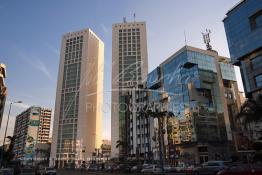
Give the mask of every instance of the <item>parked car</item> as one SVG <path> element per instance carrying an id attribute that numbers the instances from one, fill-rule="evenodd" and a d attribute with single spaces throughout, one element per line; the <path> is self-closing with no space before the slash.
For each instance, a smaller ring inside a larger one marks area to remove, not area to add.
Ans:
<path id="1" fill-rule="evenodd" d="M 10 168 L 4 168 L 0 170 L 0 175 L 14 175 L 14 170 Z"/>
<path id="2" fill-rule="evenodd" d="M 88 171 L 100 171 L 101 170 L 101 166 L 100 166 L 96 164 L 90 164 L 89 168 L 88 166 Z"/>
<path id="3" fill-rule="evenodd" d="M 176 172 L 176 168 L 169 165 L 164 165 L 164 171 L 168 173 L 171 172 Z"/>
<path id="4" fill-rule="evenodd" d="M 113 166 L 111 165 L 106 165 L 104 169 L 104 171 L 108 172 L 112 172 L 113 170 Z"/>
<path id="5" fill-rule="evenodd" d="M 188 166 L 184 169 L 184 172 L 187 174 L 193 174 L 195 167 L 196 166 L 190 165 Z"/>
<path id="6" fill-rule="evenodd" d="M 160 166 L 156 165 L 149 165 L 145 167 L 141 170 L 141 173 L 161 173 L 162 171 Z"/>
<path id="7" fill-rule="evenodd" d="M 21 174 L 19 175 L 35 175 L 35 172 L 33 168 L 24 168 L 22 169 L 21 170 Z"/>
<path id="8" fill-rule="evenodd" d="M 225 169 L 226 167 L 225 163 L 223 162 L 225 161 L 210 161 L 203 163 L 201 166 L 197 167 L 193 170 L 194 175 L 214 175 L 218 173 L 220 171 Z"/>
<path id="9" fill-rule="evenodd" d="M 143 167 L 141 166 L 143 165 L 136 165 L 132 167 L 130 171 L 133 173 L 136 173 L 141 171 Z"/>
<path id="10" fill-rule="evenodd" d="M 46 167 L 44 171 L 45 175 L 56 175 L 56 169 L 50 167 L 47 167 L 47 169 Z"/>
<path id="11" fill-rule="evenodd" d="M 126 164 L 124 165 L 123 165 L 120 167 L 120 171 L 124 173 L 128 173 L 131 172 L 131 168 L 133 167 L 127 164 Z"/>
<path id="12" fill-rule="evenodd" d="M 261 164 L 259 165 L 240 164 L 234 164 L 236 165 L 232 165 L 224 170 L 219 171 L 217 174 L 218 175 L 262 175 L 262 166 Z"/>
<path id="13" fill-rule="evenodd" d="M 37 167 L 36 171 L 35 169 L 35 174 L 38 175 L 44 175 L 45 173 L 45 168 L 43 167 Z"/>
<path id="14" fill-rule="evenodd" d="M 174 167 L 176 172 L 181 172 L 185 171 L 186 168 L 185 164 L 182 163 L 178 164 L 178 165 Z"/>

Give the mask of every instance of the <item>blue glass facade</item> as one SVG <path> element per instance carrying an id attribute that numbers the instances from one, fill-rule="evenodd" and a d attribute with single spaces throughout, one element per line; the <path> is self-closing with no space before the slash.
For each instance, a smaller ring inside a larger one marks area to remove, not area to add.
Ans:
<path id="1" fill-rule="evenodd" d="M 152 71 L 152 72 L 148 74 L 147 81 L 147 87 L 151 88 L 155 88 L 154 89 L 158 87 L 161 82 L 160 83 L 161 79 L 160 81 L 161 76 L 160 67 L 157 67 L 157 68 Z"/>
<path id="2" fill-rule="evenodd" d="M 258 87 L 262 88 L 262 74 L 261 74 L 257 76 L 256 75 L 255 79 L 257 87 Z"/>
<path id="3" fill-rule="evenodd" d="M 262 1 L 258 0 L 245 0 L 233 9 L 227 13 L 227 17 L 224 20 L 224 25 L 228 43 L 229 50 L 230 52 L 231 58 L 233 62 L 237 62 L 239 58 L 244 56 L 261 47 L 262 47 Z"/>
<path id="4" fill-rule="evenodd" d="M 172 128 L 167 131 L 168 137 L 175 144 L 177 149 L 182 150 L 191 149 L 191 150 L 207 145 L 208 149 L 213 149 L 218 151 L 217 146 L 214 149 L 210 143 L 225 143 L 232 140 L 232 135 L 229 117 L 234 115 L 229 114 L 226 94 L 231 101 L 237 100 L 233 94 L 238 94 L 237 89 L 232 85 L 236 83 L 234 68 L 229 62 L 229 58 L 220 57 L 216 51 L 208 51 L 188 46 L 185 46 L 165 61 L 156 69 L 149 73 L 147 81 L 147 88 L 149 88 L 148 98 L 150 107 L 156 108 L 156 104 L 160 104 L 163 111 L 173 112 L 174 116 L 169 118 L 167 124 L 167 128 Z M 220 154 L 227 154 L 225 149 L 228 146 L 222 145 Z M 210 160 L 214 159 L 215 155 L 213 152 L 208 152 Z M 202 162 L 201 155 L 196 162 Z M 197 152 L 194 152 L 195 155 L 201 154 Z"/>
<path id="5" fill-rule="evenodd" d="M 177 117 L 182 118 L 184 117 L 184 113 L 186 105 L 187 106 L 189 106 L 189 99 L 188 84 L 191 82 L 198 82 L 199 85 L 199 79 L 198 66 L 193 62 L 194 63 L 187 67 L 184 67 L 189 61 L 188 53 L 189 52 L 185 51 L 176 56 L 168 62 L 163 64 L 162 66 L 163 70 L 162 69 L 163 75 L 163 85 L 164 91 L 166 91 L 170 97 L 169 110 L 173 112 Z"/>
<path id="6" fill-rule="evenodd" d="M 221 64 L 219 70 L 217 70 L 215 56 L 192 50 L 184 47 L 181 52 L 179 52 L 160 65 L 160 73 L 156 69 L 149 73 L 147 82 L 148 88 L 153 87 L 157 83 L 161 82 L 161 86 L 159 86 L 150 91 L 149 101 L 158 102 L 161 100 L 161 92 L 166 92 L 169 98 L 168 105 L 168 111 L 171 111 L 177 119 L 182 121 L 188 119 L 189 112 L 192 114 L 193 109 L 204 109 L 204 111 L 209 111 L 205 115 L 212 117 L 213 126 L 208 129 L 212 132 L 213 130 L 213 138 L 217 138 L 220 137 L 216 134 L 218 129 L 216 125 L 216 122 L 218 114 L 223 115 L 224 109 L 221 100 L 221 95 L 218 81 L 218 71 L 220 71 L 226 79 L 235 81 L 235 76 L 233 66 L 230 66 L 225 63 Z M 205 134 L 206 130 L 202 132 Z"/>
<path id="7" fill-rule="evenodd" d="M 213 98 L 209 98 L 203 102 L 197 102 L 198 104 L 207 108 L 211 111 L 215 110 L 219 113 L 223 113 L 223 109 L 222 105 L 220 92 L 217 77 L 217 70 L 215 62 L 215 57 L 199 52 L 194 51 L 185 49 L 184 51 L 165 62 L 161 66 L 161 68 L 156 69 L 149 73 L 147 83 L 148 88 L 154 87 L 154 85 L 161 82 L 161 88 L 158 86 L 161 91 L 167 92 L 169 97 L 169 111 L 172 111 L 176 117 L 181 118 L 185 118 L 185 111 L 190 108 L 194 107 L 196 104 L 196 99 L 195 99 L 189 95 L 189 85 L 192 84 L 195 88 L 199 89 L 199 93 L 211 97 L 211 90 L 213 94 Z M 236 81 L 236 80 L 233 66 L 225 63 L 220 63 L 220 70 L 221 70 L 223 79 Z M 159 92 L 154 89 L 150 94 L 149 99 L 153 101 L 158 101 L 160 98 Z"/>
<path id="8" fill-rule="evenodd" d="M 256 77 L 262 74 L 262 1 L 258 0 L 244 0 L 227 13 L 227 15 L 224 21 L 225 30 L 227 38 L 228 44 L 229 49 L 231 57 L 233 63 L 240 66 L 241 73 L 245 89 L 246 97 L 251 98 L 256 96 L 256 94 L 260 94 L 261 88 L 257 83 Z"/>
<path id="9" fill-rule="evenodd" d="M 211 56 L 202 53 L 189 50 L 185 50 L 185 51 L 176 56 L 168 62 L 167 62 L 162 65 L 163 79 L 163 90 L 167 92 L 170 98 L 169 109 L 171 111 L 179 118 L 185 118 L 185 111 L 194 106 L 197 99 L 192 96 L 192 94 L 190 98 L 190 91 L 189 87 L 191 83 L 193 87 L 199 90 L 195 93 L 204 94 L 210 97 L 211 91 L 215 92 L 213 95 L 214 98 L 207 98 L 203 103 L 199 102 L 197 103 L 201 106 L 204 106 L 213 112 L 215 106 L 217 111 L 218 112 L 224 112 L 221 104 L 220 93 L 218 87 L 217 76 L 217 71 L 215 63 L 215 58 Z"/>
<path id="10" fill-rule="evenodd" d="M 221 70 L 222 78 L 228 80 L 236 81 L 236 77 L 234 69 L 234 66 L 231 64 L 223 63 L 219 63 L 220 68 Z"/>

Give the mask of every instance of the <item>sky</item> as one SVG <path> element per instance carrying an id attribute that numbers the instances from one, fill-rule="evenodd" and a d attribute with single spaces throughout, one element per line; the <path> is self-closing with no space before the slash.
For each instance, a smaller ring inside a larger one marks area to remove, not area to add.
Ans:
<path id="1" fill-rule="evenodd" d="M 110 139 L 111 126 L 111 114 L 110 110 L 111 96 L 111 82 L 112 24 L 122 22 L 124 17 L 129 21 L 133 21 L 133 14 L 136 13 L 136 21 L 146 21 L 147 31 L 147 36 L 149 72 L 171 55 L 181 48 L 185 45 L 185 33 L 187 45 L 205 49 L 201 34 L 206 28 L 211 30 L 211 45 L 220 55 L 229 57 L 229 53 L 223 23 L 222 21 L 227 11 L 235 5 L 239 0 L 147 0 L 47 0 L 43 1 L 27 0 L 21 1 L 16 0 L 12 1 L 0 1 L 0 62 L 6 64 L 7 68 L 7 73 L 6 84 L 8 88 L 8 95 L 4 115 L 0 132 L 0 141 L 2 140 L 8 111 L 10 102 L 20 100 L 24 103 L 12 105 L 10 120 L 8 127 L 8 135 L 12 135 L 15 121 L 15 116 L 27 108 L 32 105 L 46 107 L 54 109 L 55 100 L 56 84 L 58 74 L 59 58 L 62 34 L 86 28 L 90 28 L 102 39 L 105 44 L 105 58 L 104 97 L 103 138 Z M 243 91 L 241 83 L 239 88 Z M 239 72 L 237 76 L 240 81 Z"/>

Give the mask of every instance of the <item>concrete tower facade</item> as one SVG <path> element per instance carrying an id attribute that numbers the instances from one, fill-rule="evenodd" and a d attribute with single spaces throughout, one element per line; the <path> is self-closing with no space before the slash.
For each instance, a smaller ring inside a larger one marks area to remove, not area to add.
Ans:
<path id="1" fill-rule="evenodd" d="M 95 149 L 101 145 L 102 106 L 103 102 L 103 92 L 104 48 L 104 44 L 92 30 L 88 29 L 68 33 L 64 35 L 63 34 L 60 58 L 60 62 L 57 86 L 54 121 L 53 140 L 51 151 L 51 165 L 58 165 L 58 167 L 63 167 L 77 164 L 91 157 Z"/>
<path id="2" fill-rule="evenodd" d="M 111 157 L 119 157 L 120 151 L 121 153 L 121 148 L 116 148 L 117 141 L 126 141 L 127 133 L 125 125 L 126 124 L 125 109 L 119 109 L 126 105 L 120 106 L 126 102 L 125 96 L 129 88 L 133 87 L 142 82 L 146 79 L 148 71 L 147 39 L 146 32 L 146 26 L 145 22 L 126 22 L 125 19 L 123 23 L 113 24 L 112 29 L 112 82 L 111 124 L 111 140 L 112 146 Z"/>

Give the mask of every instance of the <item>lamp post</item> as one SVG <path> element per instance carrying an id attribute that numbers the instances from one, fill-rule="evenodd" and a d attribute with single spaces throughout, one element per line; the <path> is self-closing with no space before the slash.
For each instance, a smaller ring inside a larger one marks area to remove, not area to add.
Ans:
<path id="1" fill-rule="evenodd" d="M 6 135 L 9 121 L 10 113 L 12 105 L 13 104 L 18 103 L 22 103 L 22 101 L 17 101 L 15 102 L 11 102 L 9 108 L 8 117 L 7 118 L 7 122 L 5 130 L 3 142 L 1 152 L 0 169 L 2 167 L 3 161 L 4 148 Z"/>

